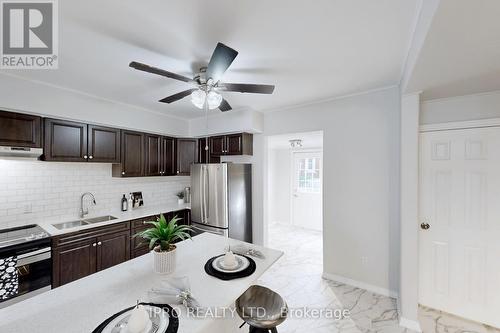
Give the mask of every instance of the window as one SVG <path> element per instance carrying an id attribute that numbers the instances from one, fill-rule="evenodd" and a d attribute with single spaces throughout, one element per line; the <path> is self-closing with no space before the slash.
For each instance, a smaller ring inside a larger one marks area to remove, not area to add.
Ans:
<path id="1" fill-rule="evenodd" d="M 298 185 L 297 192 L 315 193 L 319 193 L 321 190 L 320 167 L 320 158 L 299 158 L 298 173 Z"/>

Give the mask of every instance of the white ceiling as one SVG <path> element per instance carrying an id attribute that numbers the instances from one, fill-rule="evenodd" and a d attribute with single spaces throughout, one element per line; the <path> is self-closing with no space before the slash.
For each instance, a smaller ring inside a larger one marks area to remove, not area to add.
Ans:
<path id="1" fill-rule="evenodd" d="M 463 0 L 442 0 L 436 13 L 410 80 L 406 90 L 408 92 L 423 91 L 422 98 L 426 100 L 458 96 L 491 91 L 500 90 L 500 0 L 483 0 L 479 1 Z"/>
<path id="2" fill-rule="evenodd" d="M 322 130 L 317 132 L 313 132 L 293 133 L 280 135 L 270 136 L 268 140 L 268 147 L 271 149 L 290 149 L 291 147 L 289 141 L 298 139 L 302 140 L 302 149 L 317 148 L 323 148 L 323 134 Z"/>
<path id="3" fill-rule="evenodd" d="M 184 118 L 200 117 L 200 112 L 191 105 L 189 98 L 171 105 L 156 102 L 161 98 L 188 88 L 187 84 L 131 69 L 127 65 L 134 60 L 192 77 L 193 69 L 207 63 L 217 42 L 221 41 L 239 51 L 239 55 L 222 80 L 228 82 L 276 84 L 274 95 L 257 95 L 230 93 L 225 95 L 235 110 L 247 108 L 264 111 L 372 89 L 399 83 L 410 42 L 419 0 L 326 0 L 304 1 L 276 0 L 270 1 L 198 0 L 194 1 L 176 0 L 172 1 L 158 0 L 141 1 L 133 0 L 66 0 L 59 2 L 59 70 L 9 70 L 8 73 L 58 86 Z"/>

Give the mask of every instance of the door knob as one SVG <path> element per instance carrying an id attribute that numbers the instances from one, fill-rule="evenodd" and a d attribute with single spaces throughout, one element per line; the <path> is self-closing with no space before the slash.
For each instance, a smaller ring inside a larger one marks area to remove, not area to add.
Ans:
<path id="1" fill-rule="evenodd" d="M 420 227 L 422 228 L 420 229 L 427 230 L 431 227 L 430 226 L 428 223 L 424 222 L 422 223 L 421 223 Z"/>

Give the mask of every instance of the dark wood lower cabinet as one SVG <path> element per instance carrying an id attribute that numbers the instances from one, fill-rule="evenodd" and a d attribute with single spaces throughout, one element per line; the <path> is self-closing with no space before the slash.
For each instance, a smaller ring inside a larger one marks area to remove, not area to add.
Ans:
<path id="1" fill-rule="evenodd" d="M 94 273 L 143 255 L 149 253 L 149 244 L 139 236 L 134 236 L 139 232 L 151 227 L 146 221 L 154 221 L 160 216 L 154 215 L 139 219 L 75 232 L 53 237 L 52 259 L 53 263 L 53 288 L 63 285 Z M 164 214 L 167 221 L 176 216 L 183 219 L 178 224 L 190 225 L 190 212 L 187 208 L 179 211 L 169 212 Z"/>
<path id="2" fill-rule="evenodd" d="M 137 220 L 131 221 L 131 247 L 130 251 L 131 253 L 130 257 L 135 258 L 141 256 L 150 252 L 149 247 L 149 243 L 143 239 L 139 236 L 134 236 L 138 233 L 146 229 L 151 227 L 151 225 L 144 222 L 149 221 L 155 221 L 159 216 L 150 216 Z M 190 225 L 190 210 L 186 209 L 185 210 L 181 210 L 167 213 L 163 214 L 168 221 L 172 219 L 175 215 L 176 217 L 183 219 L 177 224 Z"/>
<path id="3" fill-rule="evenodd" d="M 130 237 L 128 231 L 124 231 L 124 232 L 101 236 L 97 238 L 97 271 L 105 269 L 121 263 L 126 261 L 130 259 Z"/>
<path id="4" fill-rule="evenodd" d="M 96 272 L 96 248 L 93 244 L 95 243 L 94 239 L 89 239 L 84 241 L 74 243 L 70 245 L 63 246 L 53 249 L 52 258 L 53 256 L 53 277 L 52 286 L 55 287 L 63 285 L 89 275 Z"/>
<path id="5" fill-rule="evenodd" d="M 102 227 L 98 227 L 94 229 L 88 229 L 53 237 L 53 244 L 52 255 L 53 265 L 53 276 L 52 287 L 54 288 L 65 284 L 126 261 L 130 258 L 130 222 L 124 222 Z"/>

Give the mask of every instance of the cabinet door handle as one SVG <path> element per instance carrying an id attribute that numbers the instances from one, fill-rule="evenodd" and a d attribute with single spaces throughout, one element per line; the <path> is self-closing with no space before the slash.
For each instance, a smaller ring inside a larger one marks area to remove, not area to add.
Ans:
<path id="1" fill-rule="evenodd" d="M 86 159 L 89 157 L 86 155 L 84 155 L 83 158 Z"/>
<path id="2" fill-rule="evenodd" d="M 89 159 L 93 159 L 93 156 L 91 155 L 90 154 Z"/>
<path id="3" fill-rule="evenodd" d="M 100 241 L 96 244 L 100 246 L 101 244 L 102 246 L 102 241 L 101 243 Z"/>
<path id="4" fill-rule="evenodd" d="M 97 243 L 93 243 L 92 246 L 95 247 L 96 247 Z"/>

